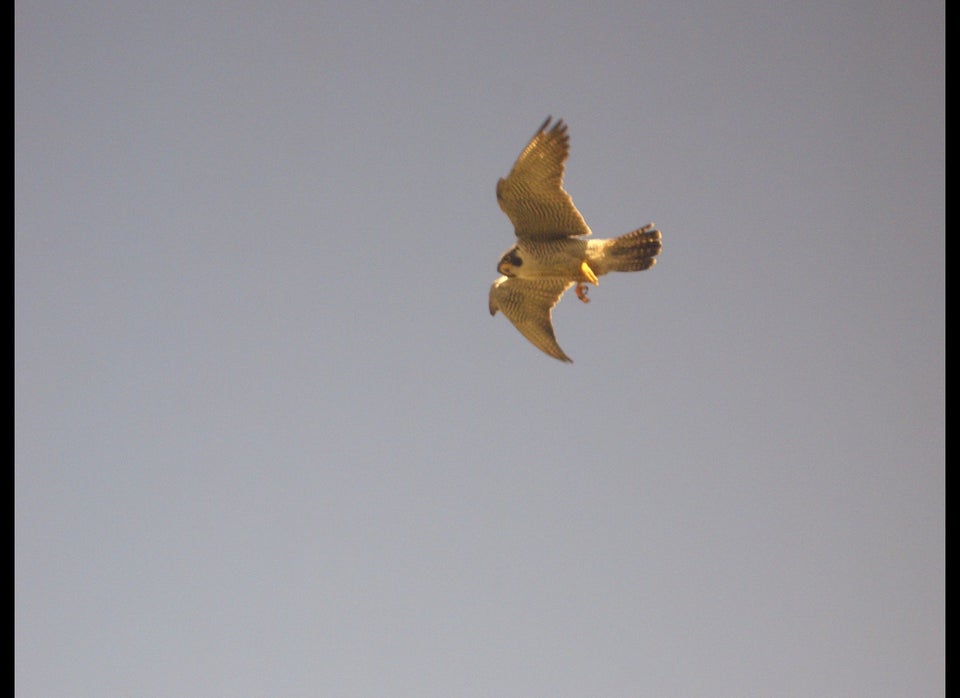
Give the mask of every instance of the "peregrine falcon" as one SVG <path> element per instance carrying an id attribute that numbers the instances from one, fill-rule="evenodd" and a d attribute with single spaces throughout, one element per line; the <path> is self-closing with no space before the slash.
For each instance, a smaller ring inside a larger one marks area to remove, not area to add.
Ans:
<path id="1" fill-rule="evenodd" d="M 652 223 L 617 238 L 586 240 L 591 231 L 562 184 L 565 162 L 570 151 L 566 125 L 559 119 L 551 128 L 549 116 L 521 153 L 509 175 L 497 183 L 497 203 L 514 224 L 517 241 L 500 259 L 497 269 L 501 276 L 494 281 L 489 294 L 489 310 L 493 316 L 499 309 L 530 342 L 547 354 L 562 361 L 572 362 L 557 343 L 551 319 L 552 309 L 567 289 L 576 284 L 576 295 L 584 303 L 588 302 L 586 282 L 598 285 L 598 277 L 612 271 L 639 271 L 653 267 L 661 250 L 661 232 Z"/>

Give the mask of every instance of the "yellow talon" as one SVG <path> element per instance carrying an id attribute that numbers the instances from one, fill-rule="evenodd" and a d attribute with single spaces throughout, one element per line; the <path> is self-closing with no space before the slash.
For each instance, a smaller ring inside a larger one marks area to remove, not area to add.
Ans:
<path id="1" fill-rule="evenodd" d="M 585 280 L 595 285 L 598 285 L 598 279 L 594 272 L 589 266 L 586 261 L 583 261 L 580 268 L 581 271 Z"/>

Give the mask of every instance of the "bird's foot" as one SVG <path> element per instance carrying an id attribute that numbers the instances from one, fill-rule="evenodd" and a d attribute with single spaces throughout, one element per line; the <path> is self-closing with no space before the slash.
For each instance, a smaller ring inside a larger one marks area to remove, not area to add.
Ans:
<path id="1" fill-rule="evenodd" d="M 575 290 L 577 297 L 584 303 L 590 302 L 587 296 L 587 287 L 584 282 L 588 282 L 598 286 L 598 278 L 586 261 L 583 261 L 580 268 L 583 279 L 576 282 L 577 283 Z"/>
<path id="2" fill-rule="evenodd" d="M 582 281 L 588 282 L 598 286 L 598 278 L 594 272 L 587 263 L 586 261 L 583 261 L 581 265 L 580 269 L 582 276 Z"/>

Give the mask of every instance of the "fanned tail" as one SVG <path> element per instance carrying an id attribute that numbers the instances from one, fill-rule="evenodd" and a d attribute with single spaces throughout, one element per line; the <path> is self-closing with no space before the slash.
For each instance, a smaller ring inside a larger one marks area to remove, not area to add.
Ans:
<path id="1" fill-rule="evenodd" d="M 647 269 L 655 265 L 657 256 L 662 249 L 661 232 L 652 222 L 645 226 L 619 237 L 615 238 L 605 252 L 604 261 L 608 271 L 638 271 Z"/>

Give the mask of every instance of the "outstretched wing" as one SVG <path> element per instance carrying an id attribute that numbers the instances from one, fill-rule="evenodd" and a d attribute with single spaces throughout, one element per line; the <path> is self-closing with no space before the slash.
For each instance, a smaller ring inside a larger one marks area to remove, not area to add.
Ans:
<path id="1" fill-rule="evenodd" d="M 530 342 L 547 354 L 562 361 L 573 362 L 560 347 L 556 339 L 551 319 L 552 309 L 566 290 L 573 285 L 572 281 L 547 279 L 527 280 L 500 276 L 491 287 L 489 297 L 489 310 L 493 316 L 499 309 Z"/>
<path id="2" fill-rule="evenodd" d="M 562 185 L 565 163 L 569 153 L 569 138 L 566 125 L 561 119 L 547 131 L 551 120 L 549 116 L 520 155 L 509 175 L 499 180 L 497 187 L 497 196 L 499 205 L 513 223 L 517 238 L 546 239 L 574 236 L 590 235 L 591 231 Z"/>

